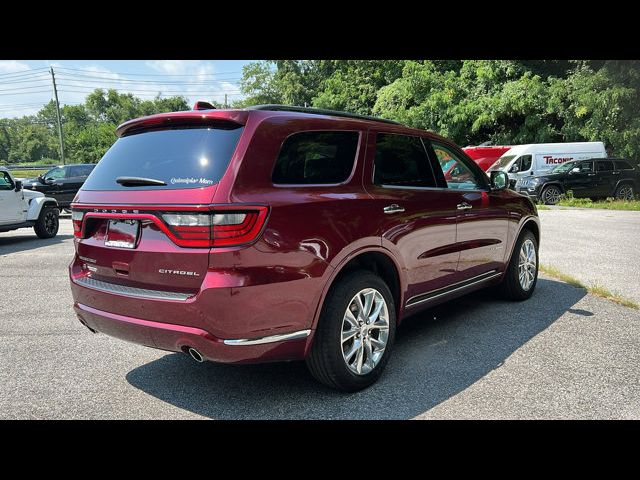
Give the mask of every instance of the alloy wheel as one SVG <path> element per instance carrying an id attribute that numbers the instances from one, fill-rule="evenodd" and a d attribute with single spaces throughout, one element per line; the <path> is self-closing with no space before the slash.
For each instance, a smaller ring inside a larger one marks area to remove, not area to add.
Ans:
<path id="1" fill-rule="evenodd" d="M 535 279 L 537 268 L 537 264 L 536 253 L 534 244 L 531 239 L 526 239 L 523 243 L 520 250 L 519 256 L 518 271 L 520 285 L 526 292 L 530 289 Z"/>
<path id="2" fill-rule="evenodd" d="M 378 290 L 371 288 L 366 288 L 357 293 L 349 303 L 344 315 L 341 334 L 343 358 L 350 371 L 358 375 L 365 375 L 371 372 L 381 360 L 387 345 L 389 334 L 389 316 L 387 304 L 383 296 Z"/>
<path id="3" fill-rule="evenodd" d="M 561 191 L 556 187 L 548 187 L 545 192 L 544 199 L 546 204 L 547 203 L 552 204 L 556 204 L 559 202 L 561 195 Z"/>
<path id="4" fill-rule="evenodd" d="M 46 232 L 51 235 L 55 233 L 58 226 L 58 219 L 54 211 L 49 211 L 45 213 L 44 222 L 44 227 Z"/>
<path id="5" fill-rule="evenodd" d="M 629 185 L 624 185 L 619 188 L 617 198 L 621 200 L 633 200 L 633 188 Z"/>

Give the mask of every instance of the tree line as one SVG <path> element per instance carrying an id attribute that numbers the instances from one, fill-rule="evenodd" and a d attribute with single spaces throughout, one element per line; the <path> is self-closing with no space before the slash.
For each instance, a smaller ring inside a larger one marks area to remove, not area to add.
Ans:
<path id="1" fill-rule="evenodd" d="M 488 142 L 508 145 L 546 142 L 603 141 L 611 155 L 639 159 L 640 153 L 640 61 L 580 61 L 444 60 L 267 60 L 245 64 L 240 85 L 243 99 L 233 102 L 232 108 L 268 103 L 325 108 L 383 117 L 435 132 L 450 138 L 463 147 Z M 86 97 L 84 104 L 61 107 L 66 156 L 70 162 L 97 162 L 115 140 L 115 127 L 128 119 L 149 114 L 190 109 L 185 97 L 177 97 L 142 100 L 133 95 L 98 89 Z M 59 152 L 55 106 L 51 101 L 34 116 L 0 120 L 0 162 L 33 162 L 43 159 L 59 160 Z"/>

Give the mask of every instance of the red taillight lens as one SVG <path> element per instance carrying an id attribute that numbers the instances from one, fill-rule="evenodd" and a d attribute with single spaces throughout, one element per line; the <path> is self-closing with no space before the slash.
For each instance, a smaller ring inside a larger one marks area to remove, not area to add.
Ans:
<path id="1" fill-rule="evenodd" d="M 163 213 L 162 217 L 177 238 L 182 246 L 201 247 L 224 247 L 244 245 L 250 243 L 256 239 L 260 233 L 265 222 L 268 210 L 266 207 L 249 207 L 245 209 L 221 210 L 204 213 L 195 212 L 191 213 Z"/>
<path id="2" fill-rule="evenodd" d="M 74 232 L 74 236 L 78 238 L 82 238 L 82 226 L 84 214 L 84 211 L 72 210 L 72 221 Z"/>

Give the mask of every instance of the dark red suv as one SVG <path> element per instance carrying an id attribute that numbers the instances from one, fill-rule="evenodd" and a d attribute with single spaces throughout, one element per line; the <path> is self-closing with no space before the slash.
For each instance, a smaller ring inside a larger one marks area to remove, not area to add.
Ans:
<path id="1" fill-rule="evenodd" d="M 536 285 L 540 226 L 535 207 L 529 199 L 507 189 L 507 174 L 495 171 L 491 179 L 453 143 L 437 135 L 380 119 L 329 111 L 270 105 L 240 110 L 197 110 L 156 115 L 129 121 L 117 128 L 118 140 L 100 161 L 72 203 L 76 255 L 69 269 L 75 310 L 81 322 L 91 330 L 159 349 L 188 353 L 197 361 L 244 363 L 305 359 L 314 377 L 331 387 L 351 391 L 367 387 L 379 377 L 391 354 L 396 328 L 404 317 L 480 288 L 500 284 L 507 297 L 520 300 L 530 297 Z M 456 161 L 456 174 L 445 179 L 441 166 Z"/>

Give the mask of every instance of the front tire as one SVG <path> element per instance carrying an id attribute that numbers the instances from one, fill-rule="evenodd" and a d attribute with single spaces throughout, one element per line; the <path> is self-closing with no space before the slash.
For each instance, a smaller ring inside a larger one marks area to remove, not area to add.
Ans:
<path id="1" fill-rule="evenodd" d="M 354 392 L 368 387 L 379 378 L 389 359 L 395 338 L 396 318 L 394 300 L 389 287 L 380 277 L 366 270 L 357 270 L 346 275 L 333 285 L 325 300 L 312 346 L 306 362 L 311 373 L 320 382 L 332 388 L 347 392 Z"/>
<path id="2" fill-rule="evenodd" d="M 34 230 L 37 236 L 42 239 L 46 239 L 55 237 L 59 228 L 59 211 L 57 208 L 43 207 L 36 223 L 34 226 Z"/>
<path id="3" fill-rule="evenodd" d="M 538 250 L 538 244 L 535 235 L 529 230 L 524 230 L 516 242 L 513 253 L 502 282 L 500 286 L 504 297 L 508 299 L 520 301 L 530 298 L 533 293 L 537 282 L 539 261 Z"/>

